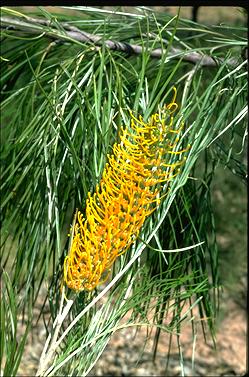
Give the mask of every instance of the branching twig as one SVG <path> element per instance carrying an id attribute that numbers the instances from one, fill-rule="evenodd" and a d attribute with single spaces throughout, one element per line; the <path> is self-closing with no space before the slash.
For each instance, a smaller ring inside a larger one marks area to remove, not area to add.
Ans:
<path id="1" fill-rule="evenodd" d="M 59 29 L 51 27 L 51 21 L 25 16 L 25 20 L 9 17 L 1 17 L 1 28 L 11 28 L 17 31 L 22 31 L 28 33 L 33 33 L 38 34 L 42 33 L 47 36 L 55 39 L 68 40 L 84 43 L 91 43 L 94 45 L 99 46 L 104 45 L 110 49 L 132 54 L 142 54 L 144 50 L 143 46 L 110 40 L 104 40 L 102 36 L 88 33 L 65 23 L 61 23 L 60 26 L 64 29 L 62 33 Z M 173 59 L 181 59 L 185 61 L 207 67 L 215 67 L 223 62 L 223 58 L 218 60 L 206 55 L 195 52 L 184 51 L 178 48 L 173 48 L 172 45 L 167 56 Z M 162 58 L 167 50 L 161 48 L 157 48 L 148 52 L 151 57 L 158 58 Z M 238 62 L 234 58 L 226 62 L 231 66 L 236 66 Z"/>
<path id="2" fill-rule="evenodd" d="M 59 313 L 56 318 L 53 325 L 53 338 L 50 333 L 46 341 L 42 354 L 40 358 L 39 367 L 37 371 L 36 376 L 43 376 L 52 360 L 53 360 L 54 354 L 57 347 L 57 340 L 59 333 L 61 327 L 66 317 L 72 306 L 74 301 L 72 300 L 68 300 L 63 310 L 63 304 L 65 296 L 64 293 L 64 286 L 63 288 L 60 306 Z M 51 342 L 50 343 L 51 336 L 52 338 Z"/>

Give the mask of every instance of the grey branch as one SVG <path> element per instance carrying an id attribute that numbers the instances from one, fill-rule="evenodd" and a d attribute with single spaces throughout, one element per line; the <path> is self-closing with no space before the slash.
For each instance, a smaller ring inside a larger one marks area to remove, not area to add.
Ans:
<path id="1" fill-rule="evenodd" d="M 109 49 L 137 55 L 143 53 L 144 49 L 142 46 L 121 42 L 103 39 L 103 37 L 83 31 L 77 28 L 64 23 L 59 24 L 63 27 L 63 33 L 58 29 L 51 27 L 51 21 L 25 16 L 25 20 L 9 17 L 1 17 L 1 27 L 7 29 L 11 29 L 28 33 L 39 34 L 45 35 L 54 39 L 69 40 L 84 43 L 90 43 L 96 46 L 106 45 Z M 217 60 L 207 55 L 195 52 L 184 51 L 180 49 L 171 47 L 167 55 L 167 59 L 181 59 L 184 61 L 207 67 L 216 67 L 224 61 L 221 59 Z M 163 58 L 166 51 L 165 49 L 158 48 L 147 52 L 152 58 Z M 238 61 L 234 59 L 227 60 L 228 65 L 235 67 L 238 65 Z"/>

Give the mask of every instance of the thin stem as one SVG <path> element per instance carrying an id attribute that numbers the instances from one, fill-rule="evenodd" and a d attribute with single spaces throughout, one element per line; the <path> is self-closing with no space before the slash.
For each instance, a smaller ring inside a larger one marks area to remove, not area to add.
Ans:
<path id="1" fill-rule="evenodd" d="M 44 347 L 40 360 L 39 366 L 37 371 L 36 376 L 43 376 L 53 358 L 55 351 L 57 347 L 57 340 L 61 326 L 68 313 L 69 312 L 74 301 L 72 300 L 68 300 L 63 310 L 63 304 L 65 297 L 65 287 L 63 286 L 60 304 L 59 312 L 53 324 L 54 331 L 53 338 L 51 335 L 51 333 L 49 334 Z M 52 337 L 52 339 L 49 347 L 49 344 L 51 337 Z"/>
<path id="2" fill-rule="evenodd" d="M 81 43 L 90 43 L 97 46 L 101 46 L 104 45 L 110 49 L 132 54 L 141 54 L 145 51 L 143 46 L 110 40 L 104 40 L 101 36 L 89 33 L 64 23 L 59 24 L 64 28 L 63 34 L 57 29 L 51 27 L 51 23 L 50 21 L 29 17 L 25 17 L 25 21 L 10 17 L 1 17 L 1 22 L 2 28 L 11 26 L 15 30 L 23 31 L 28 33 L 45 35 L 55 39 L 68 40 Z M 193 64 L 197 64 L 201 66 L 210 67 L 216 67 L 224 62 L 223 58 L 218 60 L 206 55 L 195 52 L 187 52 L 171 46 L 167 56 L 168 58 L 186 61 Z M 157 58 L 161 58 L 165 55 L 166 49 L 158 48 L 147 52 L 152 57 Z M 231 66 L 236 67 L 239 63 L 234 59 L 229 59 L 226 63 Z M 47 26 L 47 30 L 43 28 Z"/>

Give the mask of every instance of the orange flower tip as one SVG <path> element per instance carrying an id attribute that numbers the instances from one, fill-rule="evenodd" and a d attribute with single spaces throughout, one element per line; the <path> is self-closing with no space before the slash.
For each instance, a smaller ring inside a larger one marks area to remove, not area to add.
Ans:
<path id="1" fill-rule="evenodd" d="M 167 116 L 171 117 L 168 126 L 164 118 L 164 113 L 154 114 L 146 123 L 140 115 L 137 119 L 133 114 L 133 110 L 128 110 L 131 116 L 130 129 L 121 127 L 120 142 L 113 145 L 113 154 L 107 154 L 107 159 L 100 183 L 96 184 L 95 193 L 87 192 L 85 216 L 79 211 L 75 217 L 75 226 L 71 226 L 68 237 L 72 237 L 71 251 L 64 261 L 64 280 L 68 287 L 78 292 L 83 290 L 90 291 L 94 289 L 108 278 L 110 270 L 117 257 L 124 253 L 137 238 L 145 220 L 161 203 L 170 190 L 170 183 L 181 170 L 178 166 L 188 159 L 183 153 L 190 149 L 190 143 L 183 150 L 178 150 L 181 128 L 174 129 L 172 113 L 177 110 L 176 97 L 176 88 L 173 87 L 174 94 L 170 104 L 163 106 Z M 166 153 L 179 156 L 178 160 L 173 162 L 164 160 Z M 162 189 L 157 185 L 163 183 L 163 189 L 167 188 L 166 193 L 162 194 Z"/>

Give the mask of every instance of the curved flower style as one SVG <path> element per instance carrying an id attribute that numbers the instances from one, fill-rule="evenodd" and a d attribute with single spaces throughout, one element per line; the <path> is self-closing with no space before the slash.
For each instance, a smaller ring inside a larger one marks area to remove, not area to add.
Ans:
<path id="1" fill-rule="evenodd" d="M 175 101 L 176 97 L 176 90 L 174 87 L 174 96 L 171 103 L 164 107 L 160 113 L 154 113 L 147 124 L 140 115 L 138 120 L 130 111 L 131 125 L 130 130 L 121 128 L 120 143 L 115 143 L 113 147 L 113 154 L 109 156 L 100 182 L 97 186 L 94 195 L 88 194 L 85 217 L 78 211 L 76 212 L 75 225 L 72 230 L 73 237 L 70 251 L 64 262 L 64 279 L 68 287 L 76 291 L 91 290 L 104 281 L 108 276 L 110 269 L 116 258 L 123 254 L 136 239 L 145 220 L 156 208 L 160 201 L 160 193 L 164 183 L 168 182 L 180 172 L 179 166 L 184 162 L 185 158 L 174 162 L 165 163 L 166 157 L 173 154 L 180 156 L 190 148 L 188 147 L 179 151 L 174 150 L 178 143 L 179 139 L 178 135 L 183 125 L 177 130 L 173 129 L 173 114 L 178 107 Z M 166 120 L 170 121 L 166 125 Z"/>

